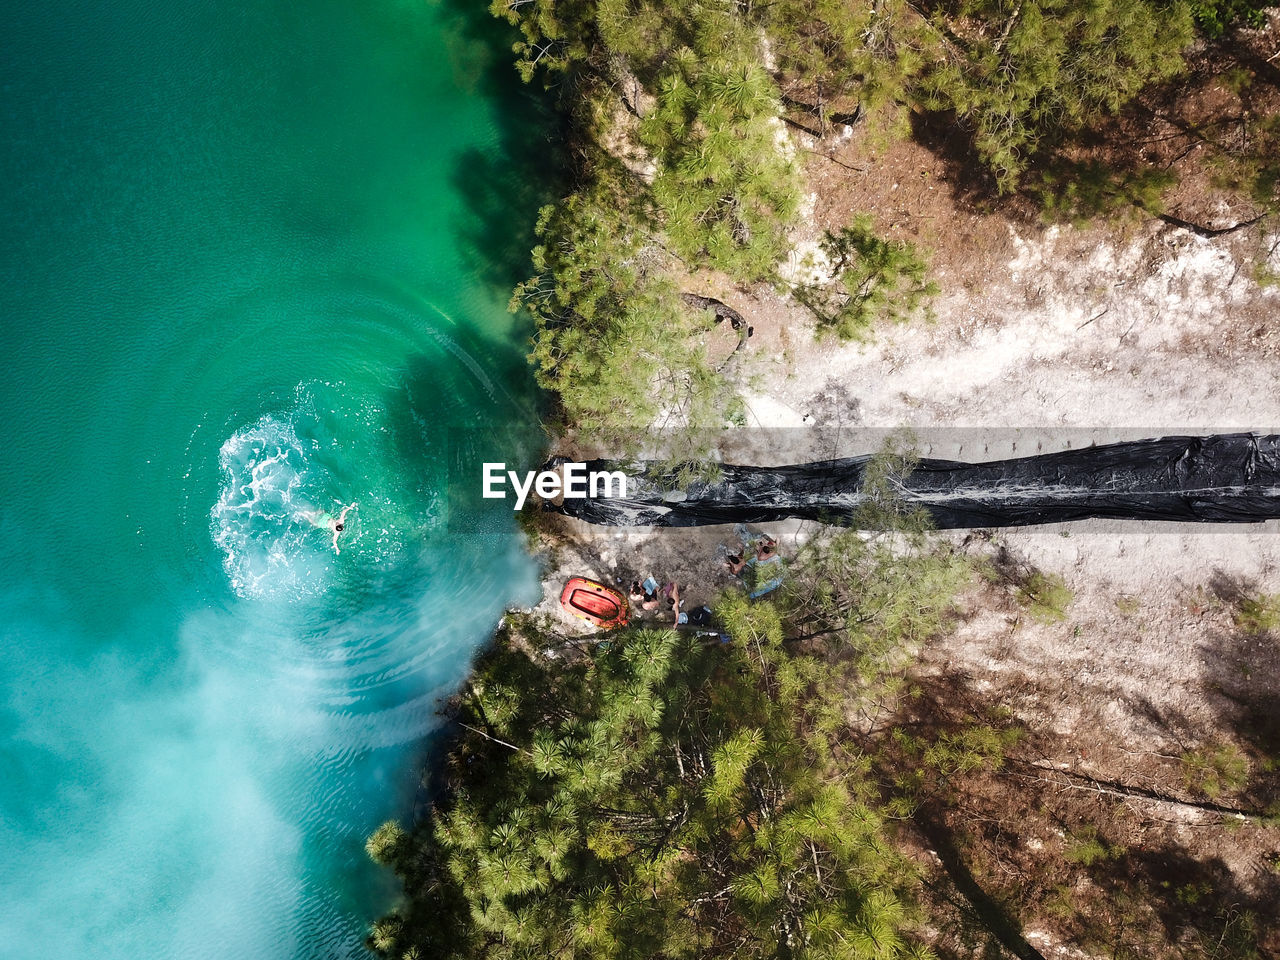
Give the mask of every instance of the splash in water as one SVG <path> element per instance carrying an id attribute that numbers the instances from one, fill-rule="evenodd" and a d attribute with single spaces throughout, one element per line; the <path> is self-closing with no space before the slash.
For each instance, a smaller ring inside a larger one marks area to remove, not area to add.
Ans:
<path id="1" fill-rule="evenodd" d="M 319 592 L 331 576 L 334 556 L 326 537 L 318 534 L 313 518 L 328 515 L 320 505 L 333 498 L 329 492 L 336 480 L 307 453 L 292 421 L 269 415 L 235 433 L 222 446 L 219 457 L 223 478 L 220 495 L 212 511 L 213 539 L 223 553 L 223 565 L 234 591 L 245 597 L 306 597 Z"/>
<path id="2" fill-rule="evenodd" d="M 420 458 L 430 442 L 419 432 L 398 437 L 382 406 L 340 384 L 307 381 L 296 388 L 293 406 L 284 411 L 267 415 L 238 430 L 222 444 L 219 456 L 221 475 L 219 495 L 211 511 L 212 538 L 223 554 L 223 566 L 232 588 L 243 597 L 287 599 L 309 598 L 328 590 L 338 572 L 360 570 L 371 576 L 394 569 L 419 550 L 440 523 L 437 481 Z"/>

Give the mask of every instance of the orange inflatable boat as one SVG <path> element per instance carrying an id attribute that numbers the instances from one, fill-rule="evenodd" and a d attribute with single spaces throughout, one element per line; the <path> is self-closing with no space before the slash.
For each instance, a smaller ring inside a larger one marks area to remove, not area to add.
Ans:
<path id="1" fill-rule="evenodd" d="M 628 619 L 628 606 L 626 598 L 616 590 L 595 581 L 580 577 L 574 577 L 567 582 L 562 592 L 560 600 L 561 606 L 571 614 L 594 624 L 606 630 L 624 626 Z"/>

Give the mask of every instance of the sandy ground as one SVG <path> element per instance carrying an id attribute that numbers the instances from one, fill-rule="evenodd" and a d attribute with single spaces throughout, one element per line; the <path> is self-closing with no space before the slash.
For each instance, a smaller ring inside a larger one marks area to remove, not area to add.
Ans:
<path id="1" fill-rule="evenodd" d="M 853 212 L 869 211 L 887 234 L 914 242 L 927 252 L 942 293 L 933 305 L 934 320 L 878 328 L 870 345 L 815 339 L 812 317 L 784 292 L 763 286 L 744 291 L 712 276 L 698 279 L 697 288 L 737 307 L 756 328 L 742 372 L 748 409 L 747 427 L 730 433 L 719 452 L 727 462 L 781 463 L 874 451 L 891 431 L 911 430 L 918 451 L 926 456 L 971 460 L 996 459 L 1147 436 L 1244 430 L 1280 433 L 1280 286 L 1261 286 L 1255 279 L 1258 264 L 1280 272 L 1280 234 L 1266 225 L 1211 240 L 1151 218 L 1088 228 L 1044 224 L 1004 212 L 984 212 L 968 201 L 939 155 L 909 140 L 878 146 L 839 132 L 823 144 L 797 134 L 796 143 L 810 186 L 809 215 L 794 237 L 793 273 L 810 270 L 820 232 L 847 222 Z M 1067 576 L 1078 589 L 1091 582 L 1158 599 L 1217 575 L 1246 579 L 1265 592 L 1280 589 L 1276 524 L 1226 528 L 1092 522 L 1002 534 L 1037 565 Z M 583 528 L 593 546 L 574 561 L 605 579 L 629 581 L 632 572 L 724 586 L 718 572 L 704 566 L 717 541 L 732 542 L 729 531 L 661 535 L 682 545 L 668 551 L 653 536 Z"/>
<path id="2" fill-rule="evenodd" d="M 1280 393 L 1275 390 L 1280 329 L 1271 320 L 1280 307 L 1280 288 L 1261 289 L 1252 279 L 1252 262 L 1241 262 L 1226 243 L 1217 243 L 1156 221 L 1131 239 L 1114 239 L 1098 232 L 1052 227 L 1024 235 L 1009 225 L 1009 250 L 975 290 L 949 293 L 936 302 L 937 320 L 882 330 L 870 347 L 812 341 L 802 312 L 773 294 L 760 302 L 768 320 L 758 323 L 757 370 L 763 371 L 763 387 L 749 399 L 753 424 L 765 427 L 823 425 L 843 415 L 846 423 L 865 426 L 1032 427 L 1130 428 L 1157 432 L 1273 428 L 1280 424 Z M 948 290 L 948 274 L 940 272 L 938 281 Z"/>

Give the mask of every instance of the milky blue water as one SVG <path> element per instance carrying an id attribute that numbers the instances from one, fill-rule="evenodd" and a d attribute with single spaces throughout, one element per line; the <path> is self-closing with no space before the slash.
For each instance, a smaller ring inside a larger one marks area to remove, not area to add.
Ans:
<path id="1" fill-rule="evenodd" d="M 5 431 L 0 480 L 0 957 L 224 958 L 360 956 L 366 926 L 395 896 L 393 882 L 365 860 L 364 837 L 387 816 L 409 816 L 438 698 L 453 689 L 506 605 L 530 599 L 535 577 L 503 505 L 478 500 L 480 461 L 532 457 L 538 444 L 520 325 L 503 307 L 525 241 L 503 225 L 529 221 L 536 198 L 539 121 L 474 4 L 393 1 L 58 0 L 7 5 L 0 16 L 0 346 L 0 421 Z M 354 503 L 335 553 L 325 518 Z"/>

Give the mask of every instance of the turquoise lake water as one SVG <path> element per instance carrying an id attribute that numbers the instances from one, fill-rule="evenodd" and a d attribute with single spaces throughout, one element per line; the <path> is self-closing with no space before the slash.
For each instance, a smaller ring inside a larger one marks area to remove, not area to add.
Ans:
<path id="1" fill-rule="evenodd" d="M 480 4 L 393 0 L 241 1 L 60 0 L 6 7 L 1 28 L 0 325 L 4 355 L 0 415 L 6 427 L 0 493 L 0 956 L 16 958 L 255 958 L 360 956 L 368 923 L 396 894 L 392 880 L 366 861 L 363 838 L 385 818 L 410 816 L 438 698 L 454 688 L 506 605 L 531 600 L 536 580 L 505 505 L 478 501 L 480 461 L 534 456 L 538 444 L 521 325 L 504 308 L 528 241 L 507 228 L 533 219 L 546 127 L 514 76 Z M 355 503 L 337 553 L 307 516 Z"/>

